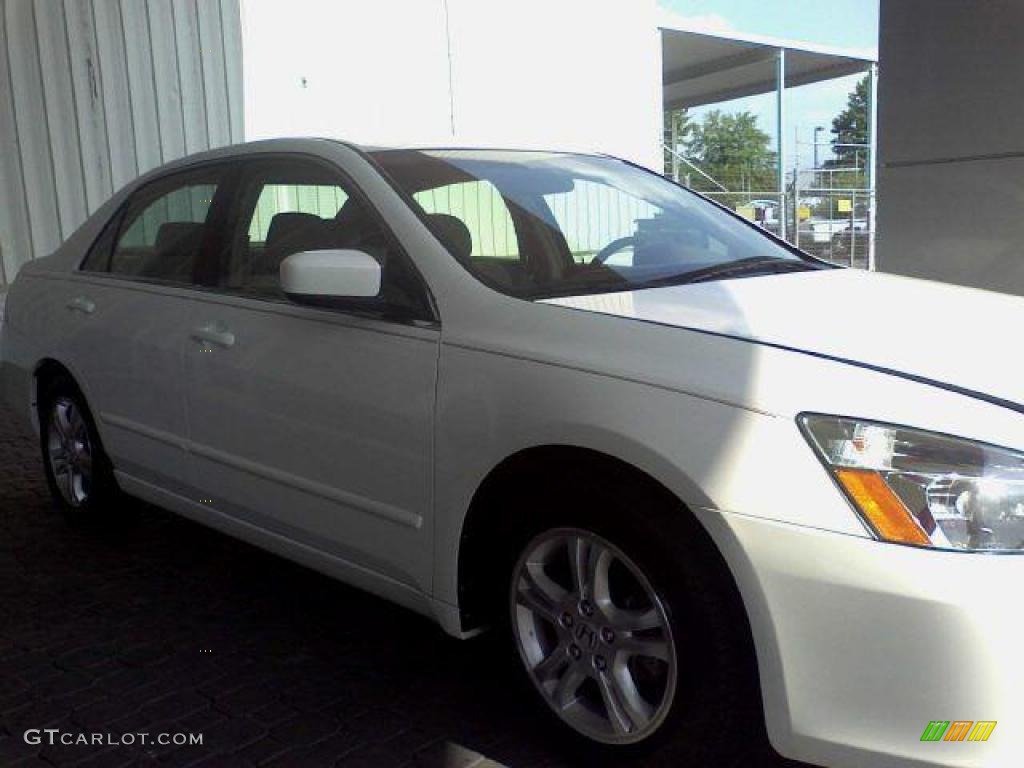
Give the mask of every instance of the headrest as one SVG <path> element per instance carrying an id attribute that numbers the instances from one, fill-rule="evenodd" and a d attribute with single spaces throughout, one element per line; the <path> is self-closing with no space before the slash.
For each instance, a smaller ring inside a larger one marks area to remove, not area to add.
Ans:
<path id="1" fill-rule="evenodd" d="M 200 223 L 188 222 L 164 222 L 158 229 L 154 245 L 157 253 L 166 253 L 183 245 L 187 242 L 200 237 L 204 225 Z"/>
<path id="2" fill-rule="evenodd" d="M 327 240 L 327 221 L 313 214 L 298 212 L 283 212 L 273 215 L 268 229 L 265 244 L 268 249 L 285 242 L 294 240 L 311 241 L 323 239 Z"/>
<path id="3" fill-rule="evenodd" d="M 441 213 L 428 214 L 428 221 L 435 234 L 452 252 L 459 259 L 466 260 L 472 255 L 473 243 L 471 232 L 463 221 L 454 216 Z"/>

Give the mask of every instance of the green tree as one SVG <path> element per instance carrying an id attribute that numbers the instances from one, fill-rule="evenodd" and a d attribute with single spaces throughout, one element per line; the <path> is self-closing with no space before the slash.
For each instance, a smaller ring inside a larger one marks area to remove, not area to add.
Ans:
<path id="1" fill-rule="evenodd" d="M 868 95 L 869 76 L 865 75 L 858 83 L 849 95 L 846 108 L 833 119 L 831 129 L 834 158 L 825 162 L 825 167 L 841 167 L 866 169 L 868 160 L 867 147 L 841 146 L 851 144 L 868 144 Z"/>
<path id="2" fill-rule="evenodd" d="M 823 189 L 846 190 L 829 196 L 824 200 L 829 218 L 841 218 L 853 215 L 860 217 L 865 216 L 864 209 L 868 199 L 862 195 L 858 200 L 856 190 L 866 189 L 868 184 L 867 166 L 870 159 L 868 147 L 869 89 L 869 76 L 865 74 L 848 96 L 847 106 L 832 120 L 831 137 L 833 157 L 822 163 L 825 169 L 850 169 L 818 172 L 816 186 Z M 852 214 L 839 210 L 839 200 L 856 200 L 855 210 Z M 845 146 L 841 145 L 863 145 L 859 146 Z"/>
<path id="3" fill-rule="evenodd" d="M 687 146 L 687 156 L 705 172 L 731 192 L 773 192 L 777 187 L 776 153 L 770 149 L 771 141 L 769 135 L 759 128 L 756 116 L 749 112 L 727 113 L 714 109 L 706 114 L 701 124 L 693 128 L 692 137 Z M 716 191 L 710 188 L 706 191 Z"/>

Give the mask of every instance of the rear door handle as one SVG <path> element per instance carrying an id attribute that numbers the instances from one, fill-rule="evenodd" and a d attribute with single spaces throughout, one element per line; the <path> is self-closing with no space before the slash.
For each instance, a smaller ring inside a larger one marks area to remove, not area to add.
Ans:
<path id="1" fill-rule="evenodd" d="M 233 346 L 235 342 L 235 336 L 233 332 L 221 326 L 212 323 L 208 323 L 192 329 L 191 334 L 191 338 L 198 341 L 211 343 L 226 348 Z"/>
<path id="2" fill-rule="evenodd" d="M 84 296 L 78 296 L 67 302 L 67 308 L 71 310 L 79 311 L 85 314 L 92 314 L 96 308 L 95 302 Z"/>

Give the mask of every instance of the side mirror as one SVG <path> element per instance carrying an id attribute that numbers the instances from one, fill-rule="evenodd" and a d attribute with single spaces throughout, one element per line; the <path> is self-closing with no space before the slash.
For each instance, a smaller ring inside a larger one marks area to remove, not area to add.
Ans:
<path id="1" fill-rule="evenodd" d="M 347 249 L 328 249 L 293 253 L 283 260 L 280 266 L 280 284 L 283 291 L 292 301 L 323 306 L 343 304 L 352 299 L 374 299 L 379 296 L 381 287 L 381 266 L 373 257 L 363 251 Z"/>

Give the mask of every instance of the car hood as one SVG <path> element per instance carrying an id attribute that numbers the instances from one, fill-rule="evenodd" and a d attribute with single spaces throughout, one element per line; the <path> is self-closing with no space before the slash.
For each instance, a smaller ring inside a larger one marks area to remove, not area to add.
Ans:
<path id="1" fill-rule="evenodd" d="M 837 269 L 760 276 L 635 291 L 549 299 L 547 303 L 588 311 L 722 335 L 824 356 L 932 382 L 1019 406 L 1024 403 L 1024 382 L 1015 350 L 1020 349 L 1016 335 L 1024 326 L 1024 298 L 910 278 L 846 269 Z"/>

